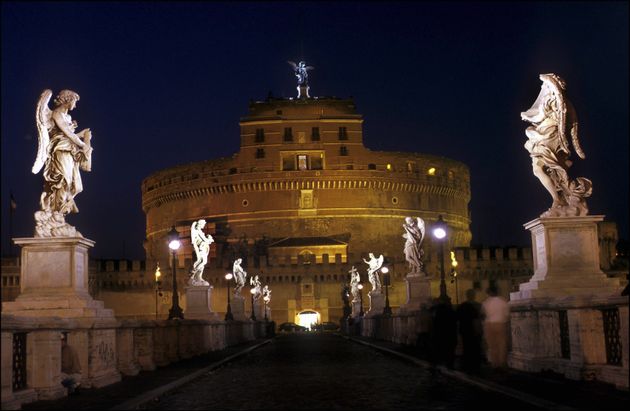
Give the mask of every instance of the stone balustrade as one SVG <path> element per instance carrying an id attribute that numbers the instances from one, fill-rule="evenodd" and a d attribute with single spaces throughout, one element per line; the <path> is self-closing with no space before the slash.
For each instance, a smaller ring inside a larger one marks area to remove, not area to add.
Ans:
<path id="1" fill-rule="evenodd" d="M 629 359 L 629 335 L 628 298 L 619 296 L 616 300 L 608 299 L 599 301 L 595 300 L 588 302 L 562 301 L 550 302 L 544 309 L 523 305 L 511 305 L 511 325 L 512 343 L 509 349 L 509 366 L 516 369 L 532 372 L 544 370 L 552 370 L 574 380 L 596 380 L 612 384 L 621 389 L 628 389 Z M 430 343 L 431 316 L 428 310 L 399 315 L 368 317 L 356 320 L 353 331 L 361 336 L 408 345 L 417 346 L 419 350 L 429 349 Z"/>
<path id="2" fill-rule="evenodd" d="M 262 322 L 231 322 L 199 320 L 170 321 L 166 320 L 118 320 L 113 327 L 109 325 L 102 329 L 95 325 L 88 328 L 78 319 L 20 317 L 3 313 L 1 329 L 2 342 L 1 397 L 2 409 L 19 409 L 21 404 L 40 400 L 60 398 L 68 394 L 61 384 L 61 332 L 68 332 L 68 344 L 76 348 L 82 371 L 82 386 L 87 387 L 99 387 L 118 381 L 102 377 L 102 363 L 113 362 L 118 373 L 125 375 L 137 375 L 141 370 L 149 371 L 181 360 L 267 336 L 269 328 Z M 90 346 L 94 333 L 115 333 L 115 347 Z M 22 346 L 16 346 L 22 340 Z"/>

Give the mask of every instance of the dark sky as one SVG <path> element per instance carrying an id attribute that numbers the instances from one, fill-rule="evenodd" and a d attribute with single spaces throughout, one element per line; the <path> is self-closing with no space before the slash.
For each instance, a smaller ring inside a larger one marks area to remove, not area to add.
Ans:
<path id="1" fill-rule="evenodd" d="M 81 128 L 90 127 L 93 133 L 93 172 L 83 173 L 84 191 L 75 198 L 81 213 L 68 216 L 67 221 L 96 243 L 92 257 L 143 259 L 144 217 L 141 207 L 140 182 L 152 172 L 175 165 L 232 155 L 239 147 L 239 117 L 246 115 L 249 99 L 263 100 L 271 90 L 276 96 L 295 96 L 295 78 L 287 61 L 304 59 L 316 69 L 310 73 L 311 95 L 353 97 L 364 120 L 364 144 L 372 150 L 409 151 L 446 156 L 466 163 L 471 170 L 473 243 L 488 245 L 530 245 L 530 236 L 522 226 L 552 205 L 549 195 L 532 173 L 520 112 L 530 108 L 540 89 L 539 73 L 555 72 L 566 80 L 568 96 L 576 108 L 580 124 L 580 142 L 588 158 L 581 160 L 574 154 L 570 177 L 585 176 L 593 181 L 593 194 L 588 203 L 592 213 L 618 223 L 621 238 L 628 238 L 628 38 L 628 2 L 588 2 L 386 3 L 286 2 L 260 3 L 178 2 L 136 3 L 2 2 L 2 162 L 1 169 L 2 251 L 6 254 L 9 231 L 9 194 L 12 190 L 18 207 L 14 217 L 13 236 L 32 236 L 43 178 L 30 172 L 37 151 L 37 132 L 33 112 L 42 89 L 73 89 L 82 97 L 72 115 Z"/>

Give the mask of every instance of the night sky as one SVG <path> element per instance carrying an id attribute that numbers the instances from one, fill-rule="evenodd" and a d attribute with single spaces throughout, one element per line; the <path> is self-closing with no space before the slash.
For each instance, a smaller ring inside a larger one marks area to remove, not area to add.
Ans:
<path id="1" fill-rule="evenodd" d="M 593 181 L 593 194 L 588 203 L 592 214 L 606 214 L 606 220 L 618 222 L 620 237 L 628 239 L 628 92 L 628 2 L 593 2 L 383 3 L 289 2 L 257 3 L 177 2 L 138 3 L 2 2 L 1 197 L 2 253 L 8 253 L 10 191 L 18 204 L 13 221 L 13 237 L 32 236 L 43 178 L 30 172 L 37 150 L 37 131 L 34 116 L 37 99 L 44 88 L 74 90 L 82 97 L 72 115 L 81 128 L 92 128 L 92 173 L 82 172 L 84 191 L 75 198 L 81 213 L 68 215 L 67 221 L 96 243 L 92 257 L 142 259 L 145 222 L 141 206 L 141 181 L 153 172 L 176 165 L 233 155 L 239 149 L 239 118 L 246 115 L 249 100 L 264 100 L 270 91 L 276 96 L 295 97 L 296 80 L 286 60 L 303 60 L 316 68 L 308 74 L 312 96 L 354 97 L 358 112 L 364 115 L 364 144 L 372 150 L 409 151 L 440 155 L 464 162 L 470 167 L 473 245 L 530 245 L 530 235 L 521 225 L 537 217 L 551 205 L 551 198 L 531 171 L 531 160 L 524 146 L 526 124 L 518 114 L 531 106 L 540 90 L 539 74 L 553 72 L 563 77 L 580 122 L 580 142 L 588 158 L 581 160 L 573 152 L 570 178 L 585 176 Z"/>

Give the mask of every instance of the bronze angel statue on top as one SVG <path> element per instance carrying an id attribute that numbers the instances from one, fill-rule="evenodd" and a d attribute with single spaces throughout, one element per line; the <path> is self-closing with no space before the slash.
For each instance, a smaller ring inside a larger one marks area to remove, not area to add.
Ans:
<path id="1" fill-rule="evenodd" d="M 306 66 L 306 62 L 301 61 L 297 64 L 292 61 L 287 61 L 293 69 L 298 80 L 298 84 L 297 88 L 298 92 L 298 98 L 302 98 L 303 88 L 307 98 L 311 96 L 308 95 L 309 88 L 308 83 L 308 71 L 315 68 L 311 66 Z"/>
<path id="2" fill-rule="evenodd" d="M 36 110 L 36 122 L 39 136 L 38 153 L 32 169 L 33 174 L 37 174 L 43 167 L 44 188 L 40 198 L 40 204 L 41 210 L 35 213 L 36 226 L 35 237 L 49 237 L 82 236 L 75 228 L 65 222 L 65 216 L 69 213 L 77 213 L 78 209 L 74 199 L 83 189 L 80 170 L 91 171 L 91 160 L 92 150 L 90 129 L 85 129 L 75 134 L 77 122 L 72 119 L 68 112 L 74 109 L 79 98 L 78 94 L 70 90 L 61 90 L 53 102 L 54 107 L 51 111 L 48 106 L 53 91 L 47 89 L 41 93 Z"/>
<path id="3" fill-rule="evenodd" d="M 529 152 L 532 159 L 533 172 L 550 194 L 553 200 L 551 208 L 542 214 L 541 217 L 582 216 L 588 214 L 588 209 L 585 199 L 592 194 L 592 184 L 590 180 L 583 177 L 571 180 L 566 172 L 573 163 L 569 160 L 570 152 L 568 137 L 571 136 L 572 145 L 579 157 L 584 160 L 585 156 L 578 139 L 578 124 L 576 112 L 571 103 L 565 96 L 566 84 L 561 77 L 552 73 L 539 75 L 543 83 L 539 95 L 530 109 L 521 113 L 521 119 L 532 124 L 526 130 L 527 141 L 524 146 Z"/>

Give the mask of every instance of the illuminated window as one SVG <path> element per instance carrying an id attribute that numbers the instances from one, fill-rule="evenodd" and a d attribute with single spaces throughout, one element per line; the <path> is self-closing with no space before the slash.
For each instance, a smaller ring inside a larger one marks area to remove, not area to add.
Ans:
<path id="1" fill-rule="evenodd" d="M 320 138 L 319 127 L 312 127 L 312 131 L 311 138 L 312 141 L 320 141 Z"/>
<path id="2" fill-rule="evenodd" d="M 389 163 L 387 163 L 386 168 L 389 172 L 390 171 L 392 170 L 392 165 Z"/>
<path id="3" fill-rule="evenodd" d="M 265 138 L 264 129 L 260 128 L 259 127 L 256 131 L 255 141 L 256 143 L 260 143 L 265 141 Z"/>
<path id="4" fill-rule="evenodd" d="M 339 140 L 346 140 L 348 139 L 347 132 L 347 128 L 345 127 L 339 127 L 339 132 L 338 136 Z"/>
<path id="5" fill-rule="evenodd" d="M 451 170 L 449 170 L 448 173 L 448 177 L 449 179 L 453 179 L 454 177 L 454 172 Z"/>
<path id="6" fill-rule="evenodd" d="M 308 165 L 307 161 L 308 159 L 306 155 L 298 155 L 298 170 L 306 170 L 308 169 Z"/>
<path id="7" fill-rule="evenodd" d="M 287 142 L 289 141 L 293 141 L 292 128 L 290 127 L 285 127 L 284 130 L 284 141 Z"/>
<path id="8" fill-rule="evenodd" d="M 435 175 L 436 171 L 437 170 L 433 167 L 432 167 L 428 169 L 427 174 L 432 176 Z"/>

